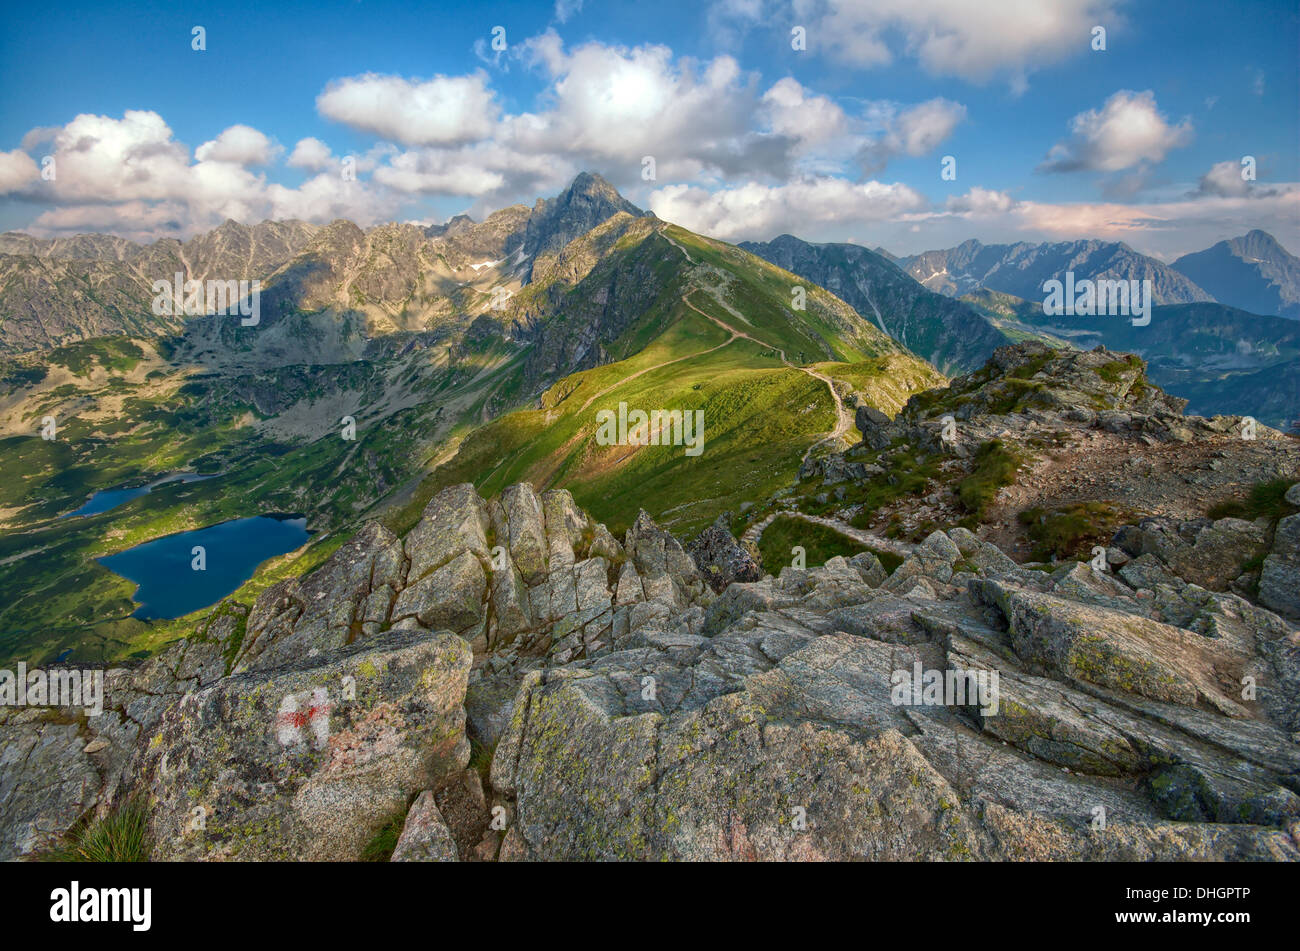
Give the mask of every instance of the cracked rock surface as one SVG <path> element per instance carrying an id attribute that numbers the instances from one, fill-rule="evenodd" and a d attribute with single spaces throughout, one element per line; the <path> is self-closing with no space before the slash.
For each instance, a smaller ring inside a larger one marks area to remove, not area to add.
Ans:
<path id="1" fill-rule="evenodd" d="M 1116 570 L 1069 562 L 1044 570 L 1025 568 L 967 530 L 935 531 L 890 574 L 871 553 L 714 588 L 686 549 L 643 512 L 620 540 L 577 508 L 568 492 L 517 484 L 489 501 L 464 484 L 442 490 L 405 538 L 368 523 L 311 575 L 270 586 L 253 605 L 221 604 L 189 639 L 136 666 L 108 672 L 104 715 L 20 708 L 0 710 L 0 858 L 23 857 L 50 847 L 74 823 L 136 796 L 147 802 L 157 858 L 354 859 L 394 815 L 406 817 L 395 860 L 696 859 L 1098 859 L 1300 859 L 1300 631 L 1287 613 L 1205 585 L 1182 556 L 1205 532 L 1143 526 Z M 997 685 L 994 696 L 911 690 L 914 671 Z M 1297 558 L 1292 533 L 1278 529 L 1270 550 L 1281 560 Z M 1251 528 L 1222 526 L 1227 543 Z"/>

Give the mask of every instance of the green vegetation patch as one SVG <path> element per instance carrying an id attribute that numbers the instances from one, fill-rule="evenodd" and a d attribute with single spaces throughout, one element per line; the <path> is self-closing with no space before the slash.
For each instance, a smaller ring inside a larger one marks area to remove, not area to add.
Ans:
<path id="1" fill-rule="evenodd" d="M 1051 508 L 1036 507 L 1022 511 L 1018 517 L 1033 544 L 1032 558 L 1041 561 L 1074 559 L 1090 552 L 1094 546 L 1106 546 L 1119 527 L 1132 521 L 1132 513 L 1115 503 L 1102 501 L 1087 501 Z"/>
<path id="2" fill-rule="evenodd" d="M 924 494 L 930 482 L 939 476 L 939 458 L 914 450 L 894 450 L 884 461 L 886 472 L 860 484 L 844 502 L 851 503 L 858 502 L 862 506 L 849 522 L 856 528 L 868 528 L 875 512 L 882 507 L 906 496 Z"/>
<path id="3" fill-rule="evenodd" d="M 1295 507 L 1288 504 L 1284 498 L 1286 491 L 1298 480 L 1290 478 L 1285 478 L 1258 483 L 1250 487 L 1244 498 L 1225 501 L 1210 508 L 1207 514 L 1211 519 L 1236 518 L 1252 521 L 1261 517 L 1276 521 L 1296 511 Z"/>
<path id="4" fill-rule="evenodd" d="M 142 803 L 132 800 L 105 816 L 76 828 L 69 833 L 65 844 L 42 856 L 46 861 L 77 862 L 144 862 L 149 860 L 152 849 L 152 841 L 149 831 L 147 811 Z"/>
<path id="5" fill-rule="evenodd" d="M 128 337 L 104 337 L 79 341 L 53 349 L 47 356 L 48 363 L 62 365 L 78 376 L 85 376 L 92 368 L 92 364 L 97 363 L 106 370 L 116 373 L 129 373 L 145 356 L 144 351 Z"/>
<path id="6" fill-rule="evenodd" d="M 778 576 L 782 568 L 790 565 L 793 557 L 790 550 L 797 546 L 804 548 L 807 567 L 816 567 L 837 556 L 851 557 L 857 554 L 869 551 L 876 555 L 890 574 L 904 560 L 894 553 L 870 548 L 829 527 L 791 516 L 779 516 L 764 529 L 759 544 L 761 560 L 765 571 Z"/>
<path id="7" fill-rule="evenodd" d="M 1015 483 L 1016 475 L 1024 461 L 1020 454 L 996 439 L 982 443 L 977 449 L 971 474 L 958 483 L 956 490 L 959 501 L 969 517 L 970 522 L 977 524 L 982 520 L 1000 489 Z"/>
<path id="8" fill-rule="evenodd" d="M 362 850 L 361 862 L 389 862 L 404 828 L 409 806 L 392 814 L 372 837 Z"/>

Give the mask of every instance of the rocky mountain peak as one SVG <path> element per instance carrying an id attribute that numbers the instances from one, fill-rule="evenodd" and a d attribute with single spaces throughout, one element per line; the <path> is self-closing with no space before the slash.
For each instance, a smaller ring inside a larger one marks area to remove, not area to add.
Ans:
<path id="1" fill-rule="evenodd" d="M 558 251 L 570 242 L 616 214 L 623 212 L 638 217 L 644 214 L 642 210 L 625 199 L 607 180 L 595 173 L 584 172 L 577 175 L 567 188 L 554 198 L 539 200 L 534 206 L 525 231 L 523 249 L 530 256 Z"/>

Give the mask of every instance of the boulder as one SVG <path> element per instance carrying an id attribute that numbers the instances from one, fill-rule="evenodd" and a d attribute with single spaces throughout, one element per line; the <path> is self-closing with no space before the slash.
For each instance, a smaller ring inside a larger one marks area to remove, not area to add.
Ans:
<path id="1" fill-rule="evenodd" d="M 758 581 L 762 576 L 762 571 L 752 555 L 736 540 L 729 527 L 729 516 L 725 514 L 686 545 L 686 551 L 690 554 L 703 577 L 713 591 L 720 593 L 731 583 Z"/>
<path id="2" fill-rule="evenodd" d="M 1300 620 L 1300 514 L 1293 514 L 1280 520 L 1276 529 L 1272 551 L 1264 559 L 1259 581 L 1259 599 L 1260 603 L 1288 617 Z"/>
<path id="3" fill-rule="evenodd" d="M 390 859 L 394 862 L 454 862 L 458 860 L 456 844 L 434 800 L 433 792 L 426 790 L 419 795 L 408 811 L 403 829 Z"/>
<path id="4" fill-rule="evenodd" d="M 150 818 L 158 859 L 356 860 L 371 837 L 412 797 L 465 766 L 470 750 L 465 736 L 463 702 L 470 663 L 469 647 L 456 635 L 398 628 L 336 652 L 330 658 L 312 658 L 275 672 L 233 676 L 188 695 L 169 709 L 144 743 L 140 785 L 151 794 Z"/>

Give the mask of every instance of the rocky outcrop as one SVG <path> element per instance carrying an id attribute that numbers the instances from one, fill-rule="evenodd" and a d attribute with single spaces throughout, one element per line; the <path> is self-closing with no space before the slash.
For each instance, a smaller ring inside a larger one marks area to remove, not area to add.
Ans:
<path id="1" fill-rule="evenodd" d="M 1264 559 L 1259 580 L 1259 599 L 1262 604 L 1292 619 L 1300 620 L 1300 512 L 1281 519 L 1276 527 L 1272 549 Z M 1300 509 L 1300 483 L 1288 490 L 1285 498 L 1288 503 Z"/>
<path id="2" fill-rule="evenodd" d="M 432 634 L 413 627 L 395 629 L 344 649 L 264 674 L 235 675 L 187 696 L 167 711 L 148 743 L 139 771 L 142 788 L 152 790 L 150 814 L 157 841 L 155 858 L 168 859 L 338 860 L 359 858 L 369 839 L 416 794 L 465 766 L 469 757 L 462 703 L 471 660 L 468 644 L 449 633 Z"/>
<path id="3" fill-rule="evenodd" d="M 1113 543 L 1131 557 L 1152 553 L 1185 580 L 1216 591 L 1223 591 L 1242 574 L 1244 565 L 1267 550 L 1267 521 L 1249 522 L 1234 518 L 1183 521 L 1166 518 L 1149 518 L 1120 531 Z"/>
<path id="4" fill-rule="evenodd" d="M 1177 547 L 1138 551 L 1113 570 L 1068 561 L 1049 571 L 1023 567 L 969 530 L 933 531 L 890 573 L 871 552 L 713 589 L 693 556 L 643 511 L 620 541 L 580 510 L 568 494 L 519 484 L 486 501 L 468 484 L 443 489 L 404 538 L 369 524 L 310 575 L 269 587 L 251 608 L 224 604 L 192 637 L 136 668 L 112 672 L 107 714 L 79 721 L 4 711 L 2 844 L 7 858 L 43 850 L 77 819 L 143 797 L 159 858 L 358 858 L 377 832 L 402 820 L 394 861 L 618 859 L 1239 860 L 1300 859 L 1300 628 L 1233 592 L 1213 590 L 1178 575 Z"/>
<path id="5" fill-rule="evenodd" d="M 1235 596 L 1204 592 L 1202 623 L 1214 621 L 1217 639 L 1156 619 L 1169 605 L 1149 603 L 1125 583 L 1078 565 L 1045 576 L 981 552 L 969 533 L 936 537 L 882 585 L 868 567 L 837 558 L 816 569 L 729 587 L 702 615 L 690 609 L 617 641 L 601 656 L 525 677 L 492 765 L 493 786 L 514 803 L 509 857 L 533 859 L 1296 859 L 1298 843 L 1289 831 L 1300 815 L 1300 758 L 1293 714 L 1260 696 L 1244 701 L 1235 675 L 1246 671 L 1270 691 L 1284 691 L 1296 674 L 1295 629 L 1274 617 L 1261 629 L 1259 610 Z M 940 695 L 927 702 L 900 702 L 899 688 L 917 671 L 999 673 L 997 707 Z M 1052 626 L 1050 610 L 1077 612 L 1062 626 Z M 1286 658 L 1267 645 L 1291 644 Z"/>
<path id="6" fill-rule="evenodd" d="M 432 792 L 426 790 L 417 797 L 407 814 L 403 829 L 391 858 L 395 862 L 453 862 L 459 860 L 454 839 L 434 800 Z"/>
<path id="7" fill-rule="evenodd" d="M 729 513 L 724 513 L 715 523 L 702 532 L 686 546 L 687 553 L 692 557 L 710 588 L 719 594 L 734 582 L 751 582 L 760 580 L 762 573 L 753 554 L 737 541 L 731 530 Z"/>

